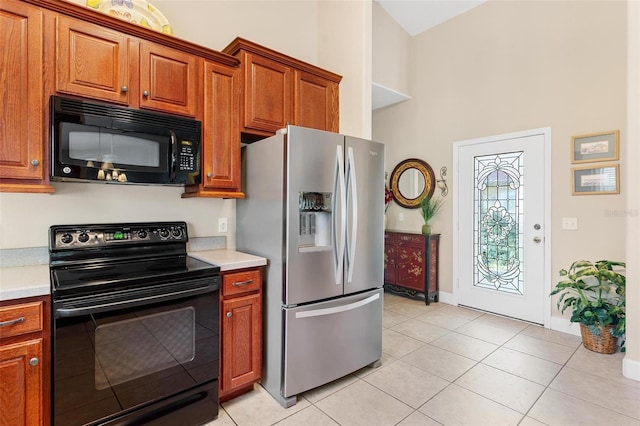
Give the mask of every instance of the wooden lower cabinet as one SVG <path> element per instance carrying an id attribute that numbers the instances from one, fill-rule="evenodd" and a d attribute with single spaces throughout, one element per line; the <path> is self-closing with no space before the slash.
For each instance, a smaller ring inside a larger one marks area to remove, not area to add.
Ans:
<path id="1" fill-rule="evenodd" d="M 224 401 L 253 389 L 253 384 L 261 379 L 262 356 L 262 268 L 251 268 L 222 274 L 223 282 L 221 301 L 221 363 L 220 400 Z"/>
<path id="2" fill-rule="evenodd" d="M 432 300 L 438 302 L 439 298 L 438 267 L 439 234 L 431 234 L 427 235 L 401 232 L 385 231 L 384 278 L 385 288 L 394 292 L 414 297 L 419 293 L 424 294 L 425 304 L 429 305 Z"/>
<path id="3" fill-rule="evenodd" d="M 50 393 L 49 329 L 49 297 L 36 298 L 24 299 L 13 302 L 1 302 L 0 311 L 0 425 L 34 426 L 49 425 Z"/>

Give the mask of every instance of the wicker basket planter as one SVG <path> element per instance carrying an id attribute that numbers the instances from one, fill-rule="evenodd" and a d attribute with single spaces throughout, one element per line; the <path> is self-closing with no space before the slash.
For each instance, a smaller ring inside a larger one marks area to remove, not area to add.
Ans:
<path id="1" fill-rule="evenodd" d="M 614 326 L 600 326 L 601 333 L 598 336 L 590 331 L 589 326 L 580 323 L 580 327 L 583 345 L 587 349 L 598 353 L 607 354 L 612 354 L 616 352 L 618 338 L 611 335 L 611 330 Z"/>

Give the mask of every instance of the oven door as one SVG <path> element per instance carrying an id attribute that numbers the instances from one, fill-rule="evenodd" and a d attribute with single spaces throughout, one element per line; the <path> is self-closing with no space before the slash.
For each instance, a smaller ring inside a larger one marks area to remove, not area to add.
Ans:
<path id="1" fill-rule="evenodd" d="M 219 276 L 190 284 L 184 282 L 176 292 L 164 289 L 160 295 L 156 288 L 138 289 L 132 294 L 103 295 L 56 301 L 54 293 L 53 314 L 54 321 L 53 338 L 53 417 L 55 426 L 94 424 L 108 425 L 141 424 L 201 424 L 218 416 L 219 335 Z"/>

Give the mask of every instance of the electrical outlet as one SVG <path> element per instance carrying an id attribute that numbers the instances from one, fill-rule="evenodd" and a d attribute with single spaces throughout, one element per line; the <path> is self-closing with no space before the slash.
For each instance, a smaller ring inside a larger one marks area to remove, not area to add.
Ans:
<path id="1" fill-rule="evenodd" d="M 565 230 L 577 230 L 578 228 L 578 219 L 575 217 L 563 217 L 562 220 L 562 229 Z"/>
<path id="2" fill-rule="evenodd" d="M 218 223 L 218 232 L 222 233 L 226 233 L 228 229 L 228 225 L 227 218 L 219 218 Z"/>

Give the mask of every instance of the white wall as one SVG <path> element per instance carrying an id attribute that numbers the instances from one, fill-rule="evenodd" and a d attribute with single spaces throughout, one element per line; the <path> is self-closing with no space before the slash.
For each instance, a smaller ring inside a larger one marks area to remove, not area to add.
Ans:
<path id="1" fill-rule="evenodd" d="M 411 37 L 376 1 L 373 5 L 373 17 L 375 24 L 372 36 L 373 44 L 372 78 L 375 83 L 404 94 L 410 94 L 409 85 L 409 72 L 411 60 L 409 48 L 411 41 Z"/>
<path id="2" fill-rule="evenodd" d="M 640 206 L 640 195 L 637 190 L 640 179 L 640 170 L 637 166 L 640 162 L 640 106 L 640 3 L 636 1 L 628 2 L 628 97 L 627 125 L 628 129 L 628 141 L 635 141 L 626 144 L 622 152 L 627 158 L 627 163 L 631 166 L 626 168 L 624 181 L 627 192 L 626 218 L 627 232 L 626 246 L 627 254 L 627 292 L 626 299 L 627 307 L 626 330 L 627 336 L 635 336 L 626 342 L 627 349 L 623 364 L 623 372 L 625 376 L 640 381 L 640 334 L 640 272 Z"/>

